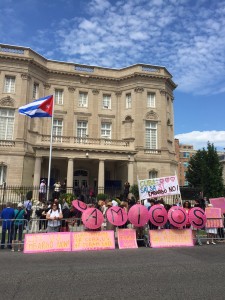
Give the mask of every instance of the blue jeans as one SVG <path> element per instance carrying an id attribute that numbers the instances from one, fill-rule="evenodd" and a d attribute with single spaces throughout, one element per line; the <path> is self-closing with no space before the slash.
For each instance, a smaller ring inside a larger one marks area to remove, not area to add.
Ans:
<path id="1" fill-rule="evenodd" d="M 8 235 L 7 246 L 9 248 L 11 248 L 13 235 L 13 228 L 11 226 L 7 226 L 9 227 L 2 228 L 2 233 L 1 244 L 1 248 L 4 249 L 5 245 L 5 240 L 6 234 L 8 231 Z"/>

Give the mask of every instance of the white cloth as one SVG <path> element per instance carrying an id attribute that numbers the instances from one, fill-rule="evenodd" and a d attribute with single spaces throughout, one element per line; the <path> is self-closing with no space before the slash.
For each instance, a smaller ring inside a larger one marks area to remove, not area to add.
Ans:
<path id="1" fill-rule="evenodd" d="M 150 201 L 149 203 L 147 199 L 145 199 L 144 202 L 144 206 L 147 208 L 151 206 Z"/>
<path id="2" fill-rule="evenodd" d="M 118 202 L 114 200 L 111 201 L 113 206 L 118 206 Z"/>
<path id="3" fill-rule="evenodd" d="M 215 234 L 216 236 L 217 232 L 217 228 L 206 228 L 206 232 L 211 234 Z"/>
<path id="4" fill-rule="evenodd" d="M 50 214 L 50 218 L 55 218 L 53 217 L 59 218 L 61 211 L 59 210 L 55 210 L 55 211 L 52 209 L 48 211 L 48 214 Z M 55 227 L 60 226 L 61 222 L 60 224 L 60 220 L 48 220 L 48 226 L 51 227 Z"/>

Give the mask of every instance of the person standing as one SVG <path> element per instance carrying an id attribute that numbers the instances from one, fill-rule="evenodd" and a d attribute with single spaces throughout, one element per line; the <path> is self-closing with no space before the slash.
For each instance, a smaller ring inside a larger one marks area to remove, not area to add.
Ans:
<path id="1" fill-rule="evenodd" d="M 27 227 L 28 229 L 28 222 L 30 221 L 32 209 L 32 203 L 31 199 L 28 199 L 24 201 L 24 207 L 26 212 L 24 218 L 25 219 L 27 220 L 27 224 L 26 223 L 25 226 L 27 225 Z"/>
<path id="2" fill-rule="evenodd" d="M 61 186 L 60 182 L 56 182 L 54 185 L 54 197 L 53 198 L 59 199 L 60 194 Z"/>
<path id="3" fill-rule="evenodd" d="M 59 204 L 57 202 L 53 202 L 51 206 L 51 208 L 48 212 L 46 218 L 48 221 L 47 233 L 48 232 L 59 232 L 60 227 L 61 223 L 60 221 L 63 217 L 61 209 L 59 209 Z"/>
<path id="4" fill-rule="evenodd" d="M 124 200 L 127 201 L 128 196 L 130 189 L 130 184 L 127 180 L 124 185 Z"/>
<path id="5" fill-rule="evenodd" d="M 1 214 L 2 224 L 2 230 L 1 245 L 1 249 L 4 249 L 5 247 L 5 241 L 6 233 L 8 233 L 7 248 L 10 249 L 12 248 L 12 243 L 13 233 L 12 222 L 15 216 L 14 211 L 14 209 L 10 206 L 12 206 L 11 202 L 7 202 L 6 204 L 6 208 L 3 209 Z"/>
<path id="6" fill-rule="evenodd" d="M 39 193 L 39 199 L 42 203 L 43 202 L 46 200 L 46 184 L 44 179 L 42 179 L 40 184 Z"/>
<path id="7" fill-rule="evenodd" d="M 14 213 L 15 215 L 13 232 L 12 249 L 13 253 L 15 250 L 15 246 L 17 238 L 17 231 L 18 233 L 18 251 L 21 251 L 22 239 L 24 223 L 25 208 L 24 210 L 23 205 L 22 203 L 18 203 L 17 209 L 15 209 Z"/>

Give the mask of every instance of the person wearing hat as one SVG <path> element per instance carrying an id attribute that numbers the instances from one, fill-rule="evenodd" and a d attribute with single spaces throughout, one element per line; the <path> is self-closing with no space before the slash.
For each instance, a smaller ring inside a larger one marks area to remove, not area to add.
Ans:
<path id="1" fill-rule="evenodd" d="M 21 251 L 22 239 L 23 230 L 24 224 L 24 220 L 25 210 L 22 203 L 18 203 L 17 208 L 14 212 L 15 216 L 14 221 L 13 232 L 12 249 L 13 253 L 15 250 L 15 246 L 17 239 L 17 231 L 18 233 L 18 243 L 17 241 L 18 247 L 18 251 Z"/>

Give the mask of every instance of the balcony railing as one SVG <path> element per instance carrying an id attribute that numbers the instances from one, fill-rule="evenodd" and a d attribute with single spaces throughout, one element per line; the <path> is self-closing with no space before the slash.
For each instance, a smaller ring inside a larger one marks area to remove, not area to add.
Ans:
<path id="1" fill-rule="evenodd" d="M 0 146 L 3 147 L 15 147 L 15 141 L 7 140 L 0 140 Z"/>
<path id="2" fill-rule="evenodd" d="M 53 136 L 53 145 L 56 144 L 68 144 L 72 146 L 72 145 L 81 146 L 85 145 L 86 146 L 90 145 L 101 146 L 115 146 L 119 147 L 128 148 L 132 146 L 134 144 L 133 141 L 124 140 L 106 139 L 91 138 L 85 137 L 78 137 L 58 136 Z M 42 135 L 38 137 L 37 144 L 42 143 L 50 143 L 50 135 Z"/>
<path id="3" fill-rule="evenodd" d="M 144 153 L 147 154 L 161 154 L 161 150 L 157 149 L 144 149 Z"/>

